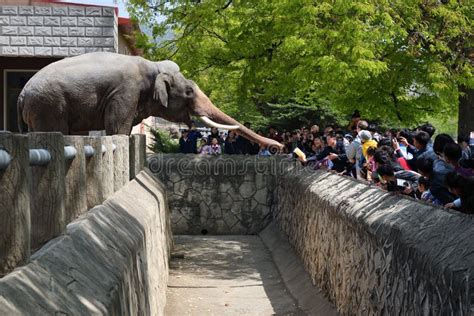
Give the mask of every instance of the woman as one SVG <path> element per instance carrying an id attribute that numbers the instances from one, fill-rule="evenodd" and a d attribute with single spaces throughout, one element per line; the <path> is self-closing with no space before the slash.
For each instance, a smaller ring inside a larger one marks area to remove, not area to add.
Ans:
<path id="1" fill-rule="evenodd" d="M 233 131 L 229 131 L 228 135 L 225 140 L 224 147 L 224 153 L 227 154 L 241 154 L 237 141 L 236 133 Z"/>

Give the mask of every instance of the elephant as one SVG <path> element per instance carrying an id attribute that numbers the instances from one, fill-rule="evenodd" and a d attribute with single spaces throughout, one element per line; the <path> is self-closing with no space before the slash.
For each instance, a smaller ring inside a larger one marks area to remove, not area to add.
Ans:
<path id="1" fill-rule="evenodd" d="M 92 130 L 105 130 L 107 135 L 120 134 L 130 134 L 132 126 L 149 116 L 157 116 L 173 122 L 181 122 L 191 126 L 193 116 L 200 117 L 206 125 L 236 131 L 244 137 L 263 146 L 280 150 L 284 146 L 271 139 L 258 135 L 218 109 L 194 82 L 184 77 L 177 64 L 169 60 L 154 62 L 138 56 L 131 56 L 113 53 L 96 52 L 63 59 L 44 67 L 29 80 L 19 95 L 17 107 L 19 131 L 42 132 L 60 131 L 64 134 L 80 134 Z"/>

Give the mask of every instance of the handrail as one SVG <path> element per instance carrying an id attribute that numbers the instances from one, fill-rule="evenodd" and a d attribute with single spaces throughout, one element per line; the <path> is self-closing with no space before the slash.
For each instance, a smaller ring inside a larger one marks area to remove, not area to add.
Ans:
<path id="1" fill-rule="evenodd" d="M 30 149 L 29 152 L 29 156 L 30 166 L 40 166 L 47 165 L 51 160 L 51 155 L 49 151 L 45 149 Z"/>
<path id="2" fill-rule="evenodd" d="M 71 160 L 75 158 L 77 154 L 77 151 L 75 147 L 70 145 L 64 147 L 64 155 L 66 160 Z"/>
<path id="3" fill-rule="evenodd" d="M 89 145 L 85 145 L 84 148 L 85 157 L 87 158 L 92 157 L 95 153 L 95 151 L 93 147 Z"/>
<path id="4" fill-rule="evenodd" d="M 29 149 L 29 156 L 30 166 L 40 166 L 47 165 L 51 160 L 51 155 L 49 151 L 45 149 Z M 0 170 L 5 170 L 9 166 L 12 159 L 11 155 L 4 149 L 0 149 Z M 75 158 L 77 154 L 77 150 L 73 145 L 64 146 L 64 155 L 66 160 L 71 160 Z M 96 153 L 93 147 L 89 145 L 84 145 L 84 153 L 87 158 L 91 157 Z M 102 145 L 101 151 L 104 153 L 107 151 L 106 145 Z M 112 150 L 115 151 L 117 147 L 115 144 L 112 144 Z"/>
<path id="5" fill-rule="evenodd" d="M 6 169 L 9 165 L 11 161 L 11 157 L 9 153 L 6 151 L 2 149 L 0 149 L 0 170 L 2 170 Z"/>

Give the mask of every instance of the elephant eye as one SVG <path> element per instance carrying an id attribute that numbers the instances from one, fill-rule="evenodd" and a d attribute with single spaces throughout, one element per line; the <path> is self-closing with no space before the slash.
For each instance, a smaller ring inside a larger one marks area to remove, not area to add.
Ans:
<path id="1" fill-rule="evenodd" d="M 194 91 L 192 87 L 186 87 L 185 91 L 185 95 L 189 97 L 192 97 L 194 93 Z"/>

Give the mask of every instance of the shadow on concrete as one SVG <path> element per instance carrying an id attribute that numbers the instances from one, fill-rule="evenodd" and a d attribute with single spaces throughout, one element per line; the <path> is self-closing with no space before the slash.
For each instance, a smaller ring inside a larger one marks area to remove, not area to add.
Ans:
<path id="1" fill-rule="evenodd" d="M 206 298 L 201 307 L 196 307 L 196 312 L 206 312 L 212 314 L 280 314 L 301 315 L 305 314 L 297 306 L 296 300 L 292 297 L 285 285 L 274 263 L 271 255 L 258 236 L 242 236 L 175 236 L 175 248 L 173 258 L 170 265 L 170 282 L 168 286 L 170 293 L 175 294 L 168 297 L 168 304 L 172 305 L 167 307 L 169 313 L 189 312 L 189 310 L 179 309 L 187 302 L 182 300 L 177 301 L 177 297 L 190 296 Z M 189 305 L 193 306 L 194 302 L 189 301 Z M 219 305 L 222 310 L 218 311 Z"/>

